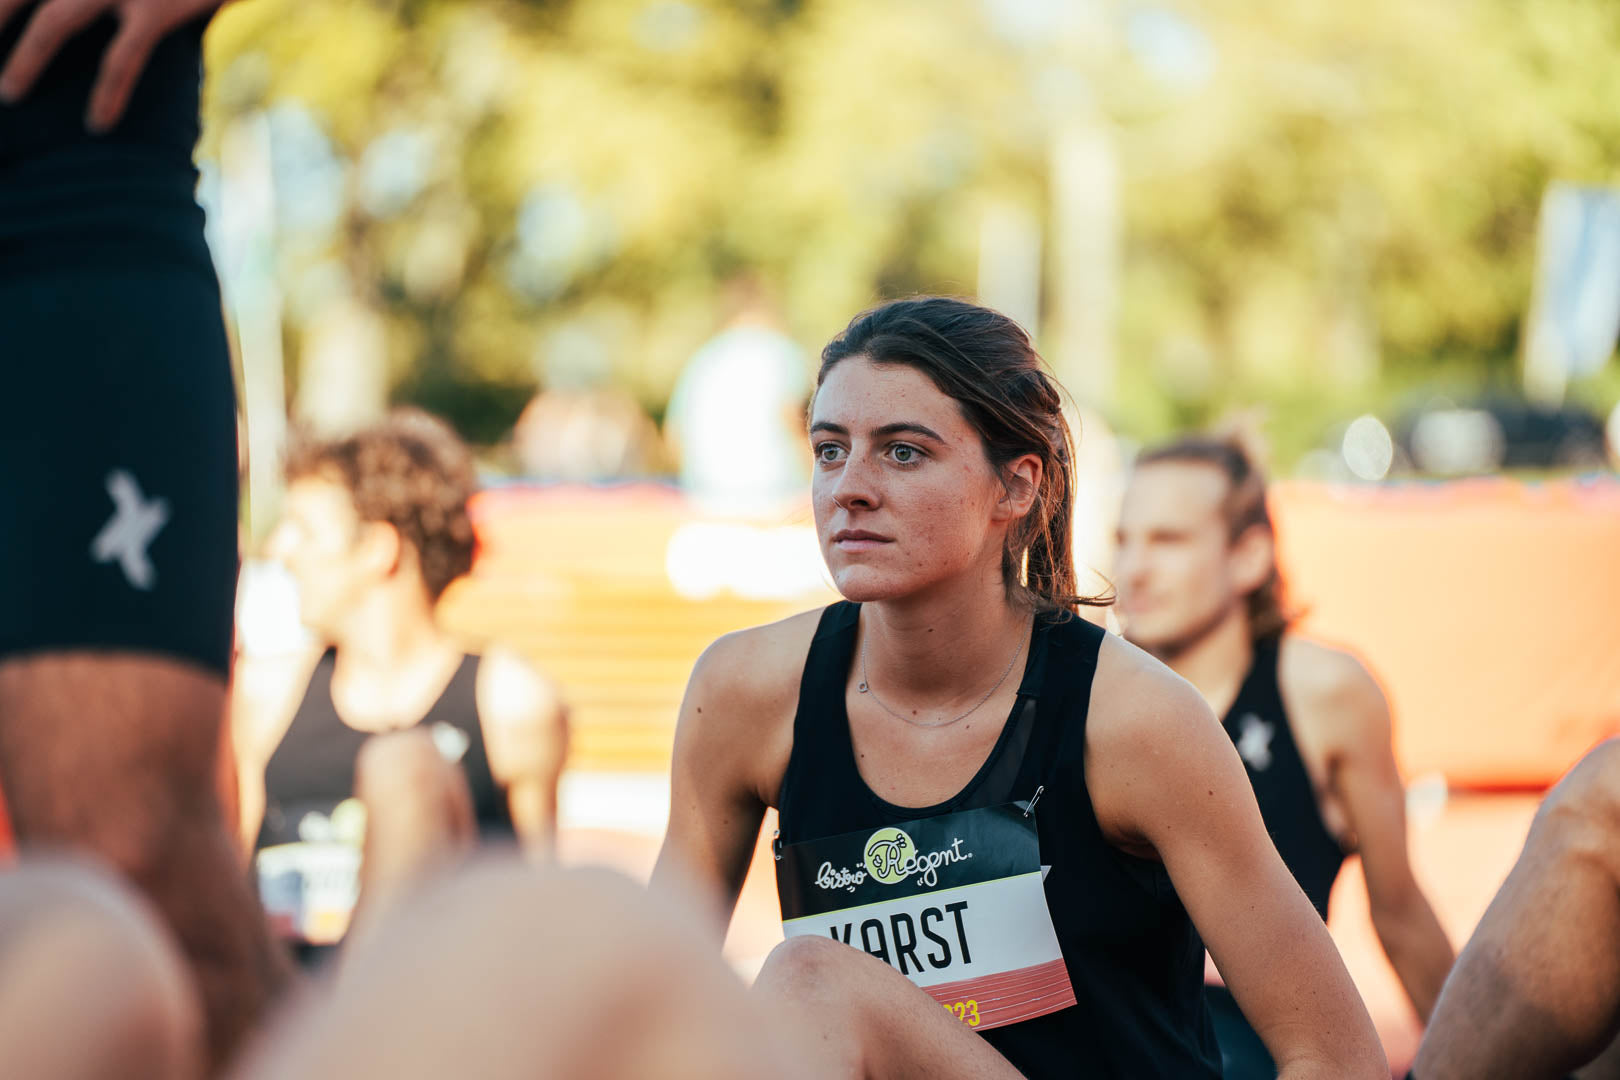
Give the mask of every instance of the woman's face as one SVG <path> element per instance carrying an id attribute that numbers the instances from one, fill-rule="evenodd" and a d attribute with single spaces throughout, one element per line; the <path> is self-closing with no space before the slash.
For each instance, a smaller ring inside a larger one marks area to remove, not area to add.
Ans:
<path id="1" fill-rule="evenodd" d="M 813 401 L 810 437 L 814 456 L 813 503 L 820 547 L 836 586 L 847 599 L 863 602 L 906 597 L 965 574 L 985 574 L 987 586 L 1001 582 L 1001 554 L 1008 523 L 1028 502 L 1011 498 L 988 462 L 981 439 L 953 399 L 941 392 L 923 372 L 904 364 L 875 364 L 861 356 L 838 362 L 827 374 Z"/>

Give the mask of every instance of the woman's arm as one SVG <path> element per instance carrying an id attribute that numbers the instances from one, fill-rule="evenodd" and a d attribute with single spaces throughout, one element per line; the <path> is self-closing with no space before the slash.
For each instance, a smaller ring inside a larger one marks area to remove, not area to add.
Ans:
<path id="1" fill-rule="evenodd" d="M 1125 644 L 1109 639 L 1099 668 L 1093 715 L 1088 725 L 1086 774 L 1100 825 L 1121 848 L 1161 860 L 1232 993 L 1276 1060 L 1282 1079 L 1388 1077 L 1389 1071 L 1372 1022 L 1322 921 L 1281 861 L 1263 825 L 1253 793 L 1235 749 L 1192 686 Z"/>
<path id="2" fill-rule="evenodd" d="M 652 887 L 693 889 L 711 909 L 720 933 L 725 933 L 747 873 L 765 809 L 774 804 L 790 753 L 800 674 L 820 612 L 811 612 L 779 623 L 727 635 L 710 646 L 696 663 L 681 706 L 675 741 L 668 831 L 653 874 Z"/>

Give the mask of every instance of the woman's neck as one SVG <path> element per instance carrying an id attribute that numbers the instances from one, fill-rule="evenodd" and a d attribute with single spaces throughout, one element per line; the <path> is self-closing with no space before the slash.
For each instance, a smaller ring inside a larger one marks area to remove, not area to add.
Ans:
<path id="1" fill-rule="evenodd" d="M 999 567 L 991 589 L 978 579 L 965 586 L 897 600 L 879 601 L 863 605 L 860 639 L 869 679 L 895 697 L 944 702 L 973 696 L 1006 671 L 1009 659 L 1022 649 L 1031 617 L 1028 608 L 1015 602 L 1000 577 Z"/>

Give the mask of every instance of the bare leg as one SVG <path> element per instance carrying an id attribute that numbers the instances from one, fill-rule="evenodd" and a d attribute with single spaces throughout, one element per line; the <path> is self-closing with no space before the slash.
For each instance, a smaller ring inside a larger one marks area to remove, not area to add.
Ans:
<path id="1" fill-rule="evenodd" d="M 1535 1080 L 1561 1077 L 1601 1053 L 1620 1028 L 1620 742 L 1612 741 L 1593 751 L 1550 793 L 1534 821 L 1521 856 L 1458 959 L 1433 1014 L 1413 1071 L 1422 1080 Z"/>
<path id="2" fill-rule="evenodd" d="M 991 1046 L 893 968 L 855 948 L 813 935 L 788 939 L 770 954 L 753 991 L 779 1015 L 793 1015 L 803 1030 L 803 1059 L 817 1076 L 877 1080 L 940 1078 L 947 1080 L 1018 1080 L 1020 1074 Z"/>
<path id="3" fill-rule="evenodd" d="M 655 901 L 630 881 L 604 872 L 561 871 L 510 860 L 483 863 L 403 897 L 350 952 L 329 992 L 311 995 L 249 1053 L 233 1080 L 344 1080 L 362 1075 L 412 1080 L 472 1075 L 487 1080 L 620 1080 L 656 1076 L 664 1080 L 735 1080 L 815 1075 L 773 1046 L 768 1020 L 716 956 L 698 915 L 664 896 Z"/>
<path id="4" fill-rule="evenodd" d="M 223 682 L 195 667 L 155 657 L 85 652 L 18 658 L 0 664 L 0 777 L 21 851 L 80 850 L 94 854 L 125 875 L 154 904 L 175 935 L 197 981 L 206 1013 L 210 1062 L 219 1065 L 260 1016 L 283 972 L 225 822 L 216 788 L 217 752 L 226 694 Z"/>
<path id="5" fill-rule="evenodd" d="M 114 1076 L 136 1080 L 184 1080 L 201 1075 L 202 1022 L 193 987 L 167 935 L 136 900 L 109 877 L 67 862 L 28 863 L 0 877 L 0 1057 L 7 1075 L 62 1080 L 95 1080 Z"/>

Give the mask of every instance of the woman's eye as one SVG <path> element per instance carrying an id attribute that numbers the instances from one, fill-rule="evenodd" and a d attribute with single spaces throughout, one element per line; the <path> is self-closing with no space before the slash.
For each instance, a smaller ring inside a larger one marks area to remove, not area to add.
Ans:
<path id="1" fill-rule="evenodd" d="M 913 464 L 921 459 L 921 454 L 913 447 L 902 444 L 897 444 L 891 448 L 891 453 L 895 461 L 900 464 Z"/>

